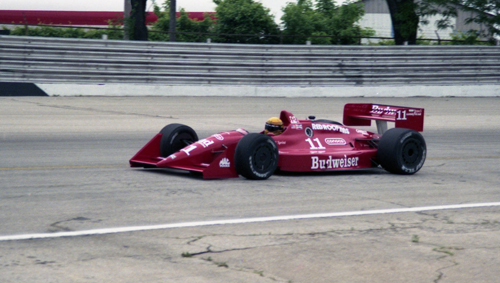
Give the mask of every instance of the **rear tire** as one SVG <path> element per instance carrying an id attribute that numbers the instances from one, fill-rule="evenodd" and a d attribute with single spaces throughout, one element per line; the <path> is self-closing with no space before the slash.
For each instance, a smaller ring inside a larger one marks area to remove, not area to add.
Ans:
<path id="1" fill-rule="evenodd" d="M 166 157 L 178 151 L 188 145 L 197 141 L 198 141 L 198 137 L 195 131 L 191 127 L 181 124 L 169 124 L 163 128 L 160 132 L 162 136 L 160 143 L 160 154 L 162 157 Z"/>
<path id="2" fill-rule="evenodd" d="M 263 180 L 268 178 L 273 174 L 277 167 L 279 155 L 277 146 L 274 140 L 269 136 L 262 134 L 252 133 L 244 136 L 238 143 L 235 150 L 235 168 L 237 173 L 248 179 L 259 180 Z"/>
<path id="3" fill-rule="evenodd" d="M 421 169 L 426 159 L 426 144 L 422 135 L 416 131 L 408 129 L 398 128 L 393 128 L 385 132 L 381 138 L 378 145 L 377 158 L 378 163 L 387 171 L 397 174 L 410 175 L 415 173 Z"/>

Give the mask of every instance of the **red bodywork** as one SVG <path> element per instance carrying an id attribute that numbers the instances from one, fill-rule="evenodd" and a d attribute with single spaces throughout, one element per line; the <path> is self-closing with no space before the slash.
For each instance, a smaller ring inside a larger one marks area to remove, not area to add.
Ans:
<path id="1" fill-rule="evenodd" d="M 423 125 L 424 109 L 383 105 L 377 104 L 354 103 L 345 105 L 344 112 L 343 125 L 307 120 L 299 120 L 290 112 L 283 110 L 280 115 L 285 130 L 279 135 L 271 135 L 278 147 L 279 153 L 278 167 L 281 171 L 302 172 L 360 169 L 378 166 L 376 159 L 377 149 L 376 145 L 380 137 L 379 134 L 353 128 L 347 126 L 370 126 L 371 120 L 395 122 L 395 127 L 402 127 L 419 131 L 423 131 Z M 242 129 L 231 131 L 221 132 L 196 142 L 167 157 L 160 157 L 160 141 L 163 134 L 158 134 L 135 155 L 130 161 L 131 167 L 148 167 L 171 168 L 201 172 L 206 179 L 239 177 L 234 167 L 234 154 L 237 143 L 247 132 Z"/>

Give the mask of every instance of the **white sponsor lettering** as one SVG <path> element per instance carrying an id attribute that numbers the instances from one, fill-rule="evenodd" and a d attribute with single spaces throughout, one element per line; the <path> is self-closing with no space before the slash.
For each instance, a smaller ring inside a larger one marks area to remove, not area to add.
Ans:
<path id="1" fill-rule="evenodd" d="M 325 140 L 326 144 L 331 146 L 340 145 L 346 145 L 347 143 L 344 139 L 340 138 L 325 138 Z"/>
<path id="2" fill-rule="evenodd" d="M 212 144 L 214 143 L 214 141 L 205 139 L 201 140 L 199 140 L 198 143 L 202 145 L 205 149 L 206 148 Z"/>
<path id="3" fill-rule="evenodd" d="M 397 112 L 397 116 L 396 120 L 407 120 L 407 111 L 405 110 L 398 110 Z"/>
<path id="4" fill-rule="evenodd" d="M 217 140 L 222 141 L 224 140 L 224 137 L 220 134 L 215 134 L 213 135 Z"/>
<path id="5" fill-rule="evenodd" d="M 358 129 L 356 129 L 356 132 L 364 135 L 369 135 L 367 131 L 362 130 Z"/>
<path id="6" fill-rule="evenodd" d="M 313 130 L 322 130 L 339 132 L 345 134 L 350 134 L 349 129 L 343 127 L 338 125 L 332 124 L 314 124 L 313 122 L 312 126 Z"/>
<path id="7" fill-rule="evenodd" d="M 408 109 L 407 117 L 408 116 L 422 116 L 422 110 L 420 109 Z"/>
<path id="8" fill-rule="evenodd" d="M 304 141 L 307 141 L 309 143 L 310 147 L 311 150 L 324 149 L 326 148 L 321 144 L 321 143 L 319 139 L 320 138 L 314 138 L 316 139 L 312 140 L 309 138 Z M 318 143 L 317 144 L 317 146 L 316 146 L 314 142 Z"/>
<path id="9" fill-rule="evenodd" d="M 229 168 L 230 166 L 230 162 L 228 158 L 223 158 L 219 163 L 219 167 L 222 168 Z"/>
<path id="10" fill-rule="evenodd" d="M 388 106 L 385 107 L 385 108 L 378 105 L 372 105 L 372 111 L 369 112 L 372 114 L 388 115 L 395 116 L 398 110 L 396 109 L 391 108 Z"/>
<path id="11" fill-rule="evenodd" d="M 192 145 L 189 146 L 182 149 L 180 150 L 184 152 L 189 156 L 191 151 L 197 148 L 196 146 Z"/>
<path id="12" fill-rule="evenodd" d="M 317 156 L 312 156 L 311 159 L 312 163 L 311 165 L 311 169 L 331 169 L 344 168 L 357 167 L 358 165 L 359 157 L 348 157 L 344 154 L 344 158 L 341 158 L 335 159 L 330 156 L 326 159 L 321 159 Z"/>

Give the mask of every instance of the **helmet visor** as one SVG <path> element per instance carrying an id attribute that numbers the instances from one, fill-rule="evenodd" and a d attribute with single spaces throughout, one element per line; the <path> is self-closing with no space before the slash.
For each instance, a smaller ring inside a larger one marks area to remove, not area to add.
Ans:
<path id="1" fill-rule="evenodd" d="M 266 122 L 265 129 L 270 132 L 275 132 L 281 130 L 281 125 L 275 125 L 267 123 Z"/>

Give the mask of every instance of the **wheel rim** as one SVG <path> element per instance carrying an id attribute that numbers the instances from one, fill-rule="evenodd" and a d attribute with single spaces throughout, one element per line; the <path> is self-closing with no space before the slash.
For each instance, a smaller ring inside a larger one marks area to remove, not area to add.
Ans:
<path id="1" fill-rule="evenodd" d="M 271 145 L 267 144 L 262 144 L 257 147 L 252 156 L 252 168 L 259 173 L 268 173 L 271 168 L 273 167 L 274 161 L 274 155 L 273 148 Z"/>
<path id="2" fill-rule="evenodd" d="M 403 163 L 406 165 L 411 166 L 415 166 L 419 163 L 422 154 L 421 145 L 417 140 L 411 140 L 409 141 L 403 145 L 403 151 L 402 149 L 403 157 L 402 155 Z"/>

